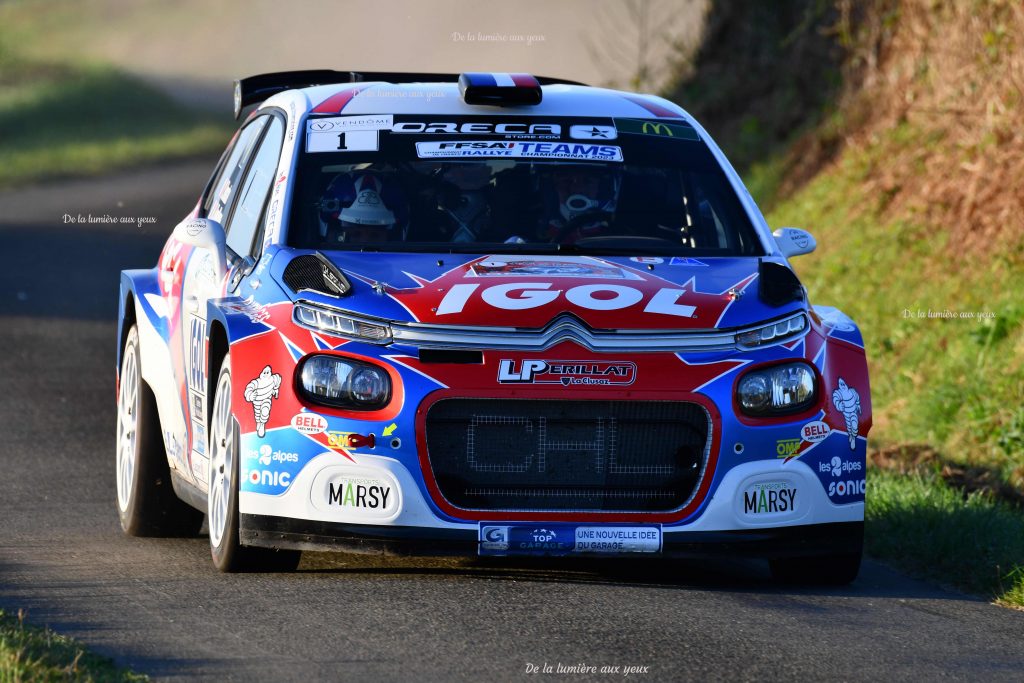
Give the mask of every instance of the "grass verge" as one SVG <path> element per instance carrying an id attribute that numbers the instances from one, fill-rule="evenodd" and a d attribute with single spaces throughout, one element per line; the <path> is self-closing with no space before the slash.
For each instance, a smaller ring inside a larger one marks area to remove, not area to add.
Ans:
<path id="1" fill-rule="evenodd" d="M 1005 605 L 1024 607 L 1024 510 L 1003 492 L 1024 489 L 1024 309 L 1018 288 L 1024 273 L 1024 235 L 1007 232 L 1005 248 L 966 258 L 950 239 L 946 226 L 930 225 L 926 216 L 888 206 L 892 197 L 872 182 L 890 157 L 938 143 L 924 131 L 904 123 L 862 147 L 850 149 L 794 194 L 775 204 L 766 219 L 774 227 L 790 225 L 807 228 L 818 238 L 818 252 L 794 260 L 794 264 L 813 302 L 838 306 L 861 325 L 869 363 L 874 424 L 871 434 L 873 463 L 867 499 L 868 552 L 909 571 L 993 598 Z M 772 161 L 753 168 L 747 182 L 755 193 L 770 193 L 779 183 Z M 921 444 L 927 445 L 928 458 L 919 455 Z"/>
<path id="2" fill-rule="evenodd" d="M 1008 606 L 1024 607 L 1024 517 L 1020 510 L 981 492 L 967 494 L 946 484 L 936 473 L 904 473 L 875 469 L 869 473 L 870 488 L 866 508 L 866 551 L 908 572 L 988 597 Z"/>
<path id="3" fill-rule="evenodd" d="M 11 40 L 0 28 L 0 187 L 8 187 L 55 177 L 87 176 L 160 160 L 189 157 L 218 150 L 227 143 L 233 128 L 227 116 L 219 117 L 189 110 L 134 76 L 105 65 L 38 61 L 23 57 L 9 47 Z"/>
<path id="4" fill-rule="evenodd" d="M 131 682 L 148 681 L 148 677 L 138 674 L 117 666 L 112 660 L 89 652 L 80 644 L 70 638 L 57 634 L 50 630 L 26 624 L 24 612 L 20 610 L 16 616 L 0 611 L 0 681 L 106 681 Z"/>

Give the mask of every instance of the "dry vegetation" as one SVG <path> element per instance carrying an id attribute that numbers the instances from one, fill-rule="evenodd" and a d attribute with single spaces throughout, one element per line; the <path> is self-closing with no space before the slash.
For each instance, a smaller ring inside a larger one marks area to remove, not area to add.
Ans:
<path id="1" fill-rule="evenodd" d="M 1018 0 L 843 0 L 836 5 L 841 16 L 833 29 L 849 52 L 844 65 L 844 90 L 832 119 L 794 147 L 783 191 L 786 195 L 821 168 L 819 163 L 832 158 L 837 148 L 867 148 L 892 139 L 894 131 L 901 144 L 887 145 L 886 154 L 865 171 L 864 193 L 887 198 L 887 218 L 908 219 L 920 226 L 941 226 L 948 234 L 948 245 L 956 251 L 983 252 L 1024 243 L 1024 27 L 1024 5 Z"/>

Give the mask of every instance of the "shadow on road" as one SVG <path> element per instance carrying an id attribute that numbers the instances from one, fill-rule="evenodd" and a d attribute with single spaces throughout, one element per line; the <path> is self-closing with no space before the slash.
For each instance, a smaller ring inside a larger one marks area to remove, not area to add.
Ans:
<path id="1" fill-rule="evenodd" d="M 858 580 L 847 586 L 781 584 L 772 579 L 765 561 L 745 559 L 694 559 L 676 560 L 660 559 L 566 558 L 418 558 L 330 553 L 306 553 L 297 574 L 316 574 L 346 578 L 369 577 L 410 577 L 448 579 L 478 578 L 500 581 L 544 583 L 564 583 L 629 587 L 652 587 L 665 589 L 757 594 L 845 596 L 855 598 L 886 598 L 961 600 L 979 602 L 976 597 L 943 589 L 911 579 L 876 562 L 864 561 Z"/>

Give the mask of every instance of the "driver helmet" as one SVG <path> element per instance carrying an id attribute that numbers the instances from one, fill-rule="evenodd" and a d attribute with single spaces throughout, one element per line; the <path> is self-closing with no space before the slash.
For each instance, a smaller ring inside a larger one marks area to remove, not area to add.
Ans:
<path id="1" fill-rule="evenodd" d="M 489 206 L 486 190 L 491 186 L 492 172 L 490 165 L 482 162 L 454 162 L 446 165 L 442 176 L 448 187 L 439 196 L 439 209 L 448 216 L 455 228 L 452 242 L 465 242 L 474 241 L 488 220 Z"/>
<path id="2" fill-rule="evenodd" d="M 563 220 L 568 222 L 588 214 L 611 214 L 616 210 L 621 180 L 620 172 L 604 165 L 588 164 L 557 164 L 552 172 L 552 182 L 558 198 L 559 212 Z"/>
<path id="3" fill-rule="evenodd" d="M 330 241 L 347 242 L 377 242 L 403 239 L 407 221 L 407 205 L 400 190 L 395 183 L 372 171 L 358 171 L 337 175 L 327 187 L 318 204 L 321 237 Z"/>

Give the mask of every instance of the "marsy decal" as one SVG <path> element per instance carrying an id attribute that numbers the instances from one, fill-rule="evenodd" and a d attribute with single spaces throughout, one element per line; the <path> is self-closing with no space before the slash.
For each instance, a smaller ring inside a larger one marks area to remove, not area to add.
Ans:
<path id="1" fill-rule="evenodd" d="M 393 509 L 395 500 L 390 486 L 379 480 L 367 478 L 357 478 L 339 477 L 328 483 L 328 505 L 340 507 L 344 509 L 386 511 Z"/>
<path id="2" fill-rule="evenodd" d="M 850 446 L 851 450 L 855 449 L 859 423 L 858 416 L 862 413 L 859 394 L 854 388 L 848 386 L 843 378 L 839 378 L 838 383 L 839 387 L 833 392 L 832 398 L 835 408 L 842 413 L 845 419 Z"/>
<path id="3" fill-rule="evenodd" d="M 265 425 L 269 420 L 273 399 L 278 397 L 282 379 L 280 375 L 273 373 L 272 368 L 268 365 L 262 371 L 258 377 L 250 381 L 245 388 L 244 395 L 245 400 L 253 405 L 254 415 L 257 426 L 257 435 L 262 438 L 265 434 Z"/>
<path id="4" fill-rule="evenodd" d="M 795 508 L 795 500 L 798 490 L 788 482 L 778 481 L 756 483 L 748 487 L 744 492 L 744 514 L 753 515 L 792 512 Z"/>

